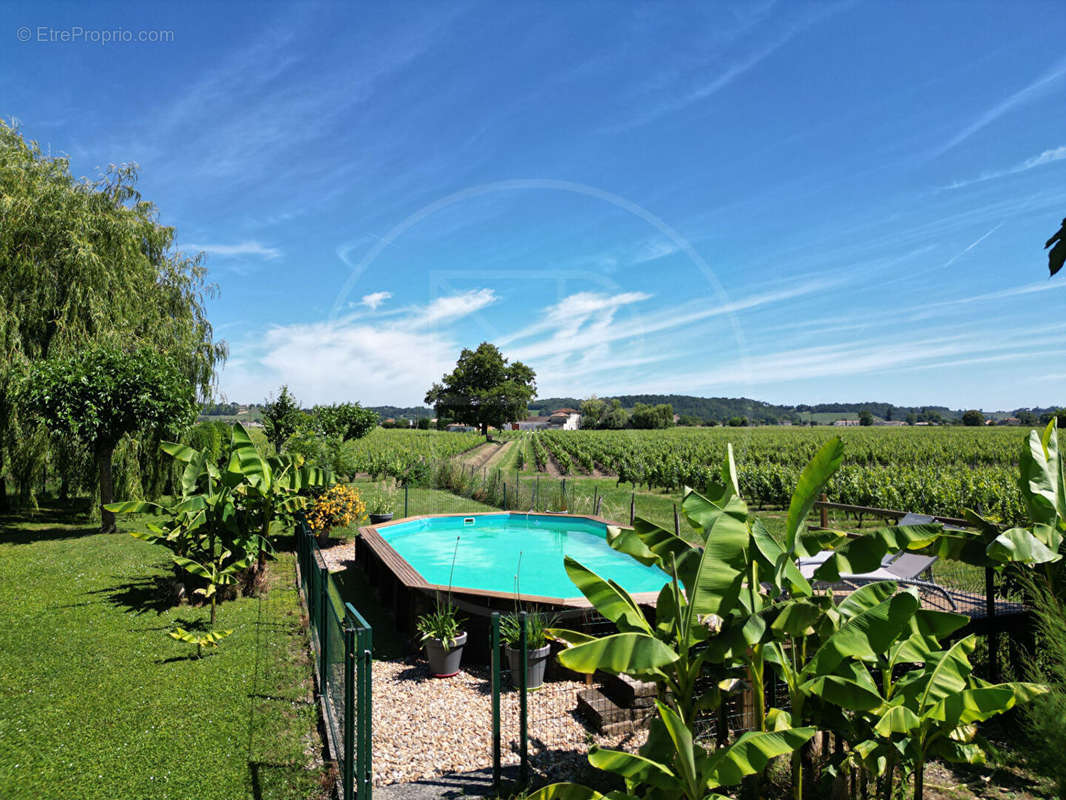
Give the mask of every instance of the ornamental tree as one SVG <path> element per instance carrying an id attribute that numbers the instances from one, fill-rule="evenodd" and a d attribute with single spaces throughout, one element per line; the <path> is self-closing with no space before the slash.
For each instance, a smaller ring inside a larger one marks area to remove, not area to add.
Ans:
<path id="1" fill-rule="evenodd" d="M 524 415 L 529 401 L 535 396 L 535 371 L 518 361 L 508 362 L 496 346 L 484 341 L 473 351 L 464 348 L 454 370 L 432 386 L 425 396 L 425 404 L 434 405 L 438 418 L 449 418 L 461 423 L 478 426 L 487 439 L 489 425 L 499 427 Z"/>
<path id="2" fill-rule="evenodd" d="M 109 346 L 95 346 L 75 355 L 38 362 L 29 369 L 22 383 L 19 402 L 26 413 L 38 417 L 54 435 L 71 435 L 90 450 L 96 463 L 102 512 L 101 532 L 107 533 L 116 530 L 114 514 L 105 507 L 114 500 L 112 469 L 113 451 L 123 436 L 140 432 L 158 434 L 183 429 L 195 421 L 196 409 L 194 387 L 171 358 L 144 347 L 129 351 Z"/>
<path id="3" fill-rule="evenodd" d="M 358 403 L 344 403 L 326 406 L 322 404 L 311 409 L 316 429 L 325 436 L 338 438 L 344 441 L 365 437 L 379 423 L 379 416 L 373 411 L 363 407 Z"/>
<path id="4" fill-rule="evenodd" d="M 283 385 L 277 398 L 268 400 L 265 405 L 263 413 L 264 430 L 268 439 L 274 446 L 276 451 L 280 453 L 283 445 L 288 438 L 300 428 L 305 419 L 296 399 L 289 391 L 287 385 Z"/>

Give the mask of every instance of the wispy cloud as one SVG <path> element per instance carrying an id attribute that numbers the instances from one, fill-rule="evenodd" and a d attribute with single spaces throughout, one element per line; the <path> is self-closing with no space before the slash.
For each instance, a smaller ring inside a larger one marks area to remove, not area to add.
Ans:
<path id="1" fill-rule="evenodd" d="M 361 305 L 368 307 L 372 311 L 376 311 L 381 304 L 392 297 L 391 292 L 385 291 L 380 291 L 364 295 L 361 299 Z"/>
<path id="2" fill-rule="evenodd" d="M 1038 155 L 1027 159 L 1011 168 L 983 173 L 976 178 L 955 182 L 943 188 L 950 190 L 956 189 L 1011 175 L 1022 173 L 1032 169 L 1066 159 L 1066 145 L 1046 150 Z"/>
<path id="3" fill-rule="evenodd" d="M 251 240 L 235 244 L 209 243 L 204 244 L 198 243 L 190 243 L 183 245 L 182 249 L 190 251 L 201 251 L 209 255 L 223 257 L 242 257 L 253 256 L 271 260 L 281 257 L 282 253 L 278 248 L 267 246 L 257 241 Z"/>
<path id="4" fill-rule="evenodd" d="M 668 101 L 649 104 L 632 117 L 608 127 L 605 132 L 614 133 L 646 125 L 666 115 L 678 112 L 694 104 L 704 101 L 728 87 L 784 46 L 795 37 L 822 19 L 835 13 L 850 4 L 842 3 L 815 7 L 804 19 L 791 22 L 784 21 L 778 12 L 772 24 L 765 20 L 755 28 L 759 35 L 755 46 L 736 56 L 727 63 L 703 63 L 700 68 L 704 78 L 686 91 L 673 92 L 676 96 Z M 770 36 L 764 35 L 768 27 L 776 31 Z M 660 91 L 666 87 L 659 86 Z"/>
<path id="5" fill-rule="evenodd" d="M 654 312 L 634 313 L 626 320 L 615 322 L 615 314 L 621 308 L 650 298 L 639 293 L 626 293 L 611 297 L 576 295 L 546 309 L 541 320 L 515 339 L 528 337 L 531 333 L 552 332 L 546 338 L 519 347 L 515 355 L 522 360 L 558 357 L 581 353 L 589 348 L 629 340 L 651 341 L 653 335 L 681 328 L 692 330 L 696 324 L 720 317 L 725 317 L 822 291 L 841 282 L 839 278 L 807 281 L 787 288 L 759 293 L 726 302 L 716 302 L 708 298 L 668 307 Z M 594 307 L 598 303 L 603 305 L 594 313 L 574 313 L 574 306 Z"/>
<path id="6" fill-rule="evenodd" d="M 275 326 L 245 342 L 233 342 L 234 356 L 224 369 L 221 382 L 227 397 L 263 397 L 284 380 L 304 403 L 332 402 L 356 397 L 369 404 L 420 403 L 427 388 L 453 365 L 460 346 L 455 334 L 445 327 L 496 301 L 492 290 L 484 289 L 437 298 L 427 304 L 412 306 L 383 322 L 376 317 L 373 325 L 357 314 L 333 320 Z"/>
<path id="7" fill-rule="evenodd" d="M 496 295 L 492 289 L 480 289 L 437 298 L 402 323 L 412 329 L 423 328 L 453 322 L 476 312 L 496 302 Z"/>
<path id="8" fill-rule="evenodd" d="M 1038 78 L 1021 89 L 1013 93 L 982 113 L 936 150 L 933 156 L 939 156 L 959 145 L 984 128 L 1011 111 L 1042 96 L 1056 84 L 1066 73 L 1066 59 L 1062 59 Z"/>

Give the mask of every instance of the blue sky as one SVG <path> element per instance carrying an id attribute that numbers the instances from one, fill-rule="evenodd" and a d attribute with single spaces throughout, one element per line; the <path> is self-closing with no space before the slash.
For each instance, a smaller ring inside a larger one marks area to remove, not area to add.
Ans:
<path id="1" fill-rule="evenodd" d="M 1066 214 L 1066 5 L 1055 3 L 444 4 L 110 4 L 94 6 L 7 3 L 0 12 L 0 113 L 85 176 L 112 162 L 138 162 L 141 188 L 189 251 L 203 250 L 220 295 L 208 307 L 217 332 L 232 348 L 219 389 L 230 400 L 257 401 L 286 382 L 301 401 L 414 405 L 463 348 L 487 339 L 536 369 L 541 396 L 652 392 L 753 397 L 781 403 L 871 400 L 993 409 L 1066 403 L 1066 279 L 1048 280 L 1043 244 Z M 101 42 L 104 30 L 135 39 L 143 31 L 166 31 L 164 42 Z"/>

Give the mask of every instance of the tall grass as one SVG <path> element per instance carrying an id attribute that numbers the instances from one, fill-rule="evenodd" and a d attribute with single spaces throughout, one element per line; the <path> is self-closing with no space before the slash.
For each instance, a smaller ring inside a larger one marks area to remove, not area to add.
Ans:
<path id="1" fill-rule="evenodd" d="M 1037 645 L 1027 664 L 1030 680 L 1046 683 L 1051 690 L 1026 706 L 1025 720 L 1030 739 L 1028 755 L 1032 767 L 1056 782 L 1059 796 L 1066 797 L 1066 690 L 1066 605 L 1061 597 L 1042 576 L 1028 575 L 1023 579 L 1026 591 L 1030 598 Z"/>

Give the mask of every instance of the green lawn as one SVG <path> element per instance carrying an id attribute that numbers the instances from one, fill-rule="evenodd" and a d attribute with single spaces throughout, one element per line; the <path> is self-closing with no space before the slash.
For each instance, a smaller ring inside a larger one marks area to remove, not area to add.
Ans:
<path id="1" fill-rule="evenodd" d="M 310 798 L 322 796 L 322 766 L 315 766 L 319 745 L 301 612 L 295 588 L 293 556 L 284 552 L 272 567 L 273 586 L 262 598 L 245 598 L 219 606 L 219 627 L 235 630 L 217 651 L 199 660 L 189 659 L 194 648 L 165 636 L 175 623 L 186 627 L 206 622 L 207 610 L 164 603 L 154 579 L 167 573 L 168 551 L 121 534 L 104 535 L 56 510 L 30 517 L 0 516 L 0 785 L 3 798 L 32 800 L 43 798 L 156 798 L 163 799 Z"/>

